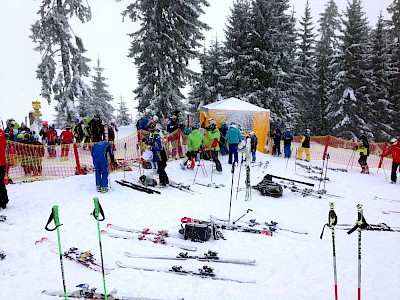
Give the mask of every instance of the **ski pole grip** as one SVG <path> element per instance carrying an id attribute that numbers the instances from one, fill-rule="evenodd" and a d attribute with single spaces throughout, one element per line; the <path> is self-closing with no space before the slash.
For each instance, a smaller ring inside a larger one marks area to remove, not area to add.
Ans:
<path id="1" fill-rule="evenodd" d="M 59 218 L 58 209 L 58 205 L 56 205 L 52 207 L 52 211 L 50 215 L 47 223 L 45 227 L 45 230 L 49 231 L 53 231 L 57 229 L 58 227 L 62 225 L 61 223 L 60 225 Z M 54 219 L 55 227 L 53 228 L 49 228 L 48 226 Z"/>
<path id="2" fill-rule="evenodd" d="M 358 229 L 359 225 L 357 224 L 346 233 L 350 235 L 352 233 L 356 230 Z"/>
<path id="3" fill-rule="evenodd" d="M 101 221 L 105 220 L 105 217 L 104 212 L 99 202 L 99 199 L 96 197 L 93 198 L 95 207 L 93 213 L 94 218 L 99 221 Z M 101 213 L 102 219 L 99 219 L 99 216 Z"/>

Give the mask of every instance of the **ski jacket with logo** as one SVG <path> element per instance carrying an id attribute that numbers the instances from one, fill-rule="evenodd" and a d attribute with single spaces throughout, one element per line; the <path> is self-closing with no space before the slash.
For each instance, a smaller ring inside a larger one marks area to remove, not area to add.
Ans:
<path id="1" fill-rule="evenodd" d="M 391 154 L 392 156 L 393 162 L 398 163 L 400 163 L 400 142 L 398 142 L 396 143 L 398 144 L 389 146 L 387 150 L 381 155 L 384 157 L 385 157 Z"/>
<path id="2" fill-rule="evenodd" d="M 288 131 L 286 131 L 283 136 L 284 146 L 291 146 L 291 143 L 293 139 L 294 138 L 292 133 Z"/>
<path id="3" fill-rule="evenodd" d="M 46 133 L 46 138 L 48 142 L 49 143 L 51 144 L 49 145 L 54 145 L 56 141 L 57 137 L 57 133 L 56 132 L 53 128 L 49 128 Z"/>
<path id="4" fill-rule="evenodd" d="M 108 143 L 110 142 L 103 140 L 105 141 L 101 141 L 94 144 L 93 147 L 91 151 L 91 156 L 92 154 L 94 164 L 108 165 L 107 153 L 108 154 L 109 154 L 111 162 L 114 162 L 114 154 L 111 143 Z"/>
<path id="5" fill-rule="evenodd" d="M 2 166 L 6 165 L 6 136 L 5 132 L 1 129 L 0 130 L 0 166 Z"/>
<path id="6" fill-rule="evenodd" d="M 64 144 L 68 144 L 73 142 L 74 138 L 74 137 L 73 133 L 69 130 L 65 130 L 61 133 L 60 138 L 62 143 Z"/>
<path id="7" fill-rule="evenodd" d="M 220 149 L 219 143 L 221 134 L 218 128 L 215 128 L 215 129 L 211 131 L 207 131 L 207 134 L 209 138 L 209 142 L 208 149 L 210 150 L 219 151 Z"/>
<path id="8" fill-rule="evenodd" d="M 147 135 L 146 139 L 146 143 L 150 146 L 153 153 L 153 161 L 157 162 L 162 161 L 167 161 L 167 157 L 164 146 L 163 147 L 163 142 L 158 131 L 157 130 L 153 130 Z"/>
<path id="9" fill-rule="evenodd" d="M 362 140 L 362 142 L 361 146 L 358 146 L 355 150 L 356 152 L 360 152 L 360 155 L 369 156 L 369 142 L 365 140 Z"/>
<path id="10" fill-rule="evenodd" d="M 193 130 L 188 137 L 187 142 L 188 147 L 188 151 L 198 151 L 200 147 L 205 147 L 207 143 L 207 141 L 204 135 L 196 128 L 197 129 L 193 129 Z"/>

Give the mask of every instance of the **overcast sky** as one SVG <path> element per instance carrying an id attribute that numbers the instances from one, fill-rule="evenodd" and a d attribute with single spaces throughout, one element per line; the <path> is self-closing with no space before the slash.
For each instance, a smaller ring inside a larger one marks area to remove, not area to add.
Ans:
<path id="1" fill-rule="evenodd" d="M 31 33 L 30 27 L 38 18 L 37 12 L 42 1 L 36 0 L 0 0 L 0 45 L 0 118 L 4 121 L 12 116 L 19 122 L 23 122 L 32 108 L 31 101 L 41 101 L 42 107 L 43 119 L 52 122 L 54 111 L 55 101 L 48 105 L 46 101 L 39 96 L 41 87 L 40 81 L 36 77 L 36 70 L 40 60 L 40 54 L 32 49 L 36 46 L 29 37 Z M 86 56 L 92 60 L 91 67 L 95 66 L 97 58 L 100 58 L 101 65 L 104 69 L 103 76 L 107 78 L 108 90 L 114 98 L 112 105 L 116 108 L 121 95 L 124 99 L 131 113 L 135 113 L 134 108 L 137 104 L 134 100 L 132 91 L 136 86 L 137 79 L 133 60 L 128 58 L 127 55 L 131 40 L 126 34 L 134 32 L 138 29 L 138 24 L 133 23 L 129 20 L 122 22 L 121 12 L 132 0 L 123 0 L 119 3 L 112 0 L 87 0 L 92 10 L 92 21 L 82 24 L 76 21 L 70 23 L 75 33 L 82 38 L 87 51 Z M 230 9 L 234 0 L 208 0 L 210 7 L 204 8 L 206 14 L 201 19 L 213 28 L 205 33 L 207 46 L 216 36 L 220 40 L 224 39 L 223 32 L 226 21 L 226 16 L 230 14 Z M 394 0 L 363 0 L 364 9 L 371 24 L 374 25 L 381 10 L 387 16 L 386 8 Z M 311 6 L 314 23 L 317 23 L 318 16 L 324 9 L 327 0 L 308 0 Z M 306 0 L 290 0 L 298 18 L 304 14 Z M 340 12 L 346 9 L 347 0 L 336 0 Z M 90 78 L 85 82 L 90 84 Z"/>

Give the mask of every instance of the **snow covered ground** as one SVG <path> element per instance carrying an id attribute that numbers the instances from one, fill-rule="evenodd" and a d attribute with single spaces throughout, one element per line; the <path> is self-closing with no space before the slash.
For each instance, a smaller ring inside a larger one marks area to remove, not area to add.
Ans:
<path id="1" fill-rule="evenodd" d="M 272 236 L 222 230 L 227 240 L 211 240 L 202 244 L 171 237 L 167 241 L 196 246 L 198 255 L 210 249 L 218 252 L 220 257 L 256 259 L 255 266 L 211 262 L 158 260 L 129 258 L 124 255 L 125 250 L 137 254 L 176 255 L 184 250 L 173 247 L 155 244 L 145 241 L 117 239 L 102 235 L 104 263 L 115 268 L 106 276 L 107 292 L 116 287 L 119 296 L 133 296 L 159 299 L 214 300 L 272 299 L 277 300 L 300 299 L 309 300 L 334 299 L 331 230 L 326 228 L 322 241 L 320 236 L 323 225 L 328 221 L 329 202 L 334 201 L 339 223 L 355 224 L 357 216 L 357 203 L 363 204 L 365 220 L 373 224 L 384 222 L 391 226 L 400 226 L 400 213 L 383 214 L 383 211 L 400 211 L 400 202 L 375 200 L 374 195 L 399 200 L 399 184 L 393 185 L 386 182 L 383 170 L 372 169 L 369 175 L 360 174 L 359 168 L 352 167 L 347 173 L 328 170 L 326 188 L 329 193 L 343 196 L 343 198 L 322 198 L 306 197 L 285 189 L 281 198 L 265 197 L 253 189 L 251 201 L 244 201 L 245 191 L 239 191 L 236 199 L 239 171 L 238 167 L 233 177 L 232 219 L 236 219 L 248 209 L 253 209 L 243 220 L 276 221 L 283 227 L 307 231 L 308 236 L 279 230 Z M 101 229 L 116 232 L 106 228 L 107 223 L 134 228 L 166 229 L 176 234 L 180 226 L 180 219 L 184 216 L 207 220 L 210 214 L 228 218 L 232 177 L 226 157 L 222 157 L 223 173 L 212 175 L 213 182 L 226 185 L 220 189 L 193 184 L 195 171 L 181 170 L 178 161 L 169 162 L 166 170 L 171 180 L 188 184 L 198 193 L 190 194 L 171 187 L 160 189 L 161 195 L 143 193 L 117 184 L 114 180 L 124 179 L 137 183 L 140 170 L 111 174 L 111 191 L 105 195 L 95 192 L 94 175 L 76 176 L 59 180 L 8 185 L 10 202 L 6 210 L 1 210 L 0 215 L 6 215 L 9 223 L 0 222 L 0 248 L 8 256 L 0 262 L 0 299 L 27 299 L 44 300 L 57 298 L 41 294 L 41 290 L 63 290 L 59 257 L 43 245 L 35 245 L 35 241 L 45 236 L 57 244 L 57 231 L 48 232 L 44 229 L 53 205 L 59 205 L 61 241 L 64 251 L 72 246 L 91 251 L 100 259 L 97 223 L 91 214 L 94 208 L 93 197 L 98 197 L 107 219 L 100 223 Z M 398 255 L 400 244 L 400 233 L 362 231 L 362 299 L 394 300 L 400 293 L 400 262 Z M 343 230 L 336 230 L 336 245 L 339 299 L 353 299 L 357 298 L 358 232 L 349 235 Z M 269 162 L 267 169 L 257 166 L 251 167 L 251 184 L 257 184 L 268 173 L 297 180 L 312 182 L 318 190 L 318 182 L 304 178 L 299 174 L 311 176 L 299 167 L 295 168 L 295 161 L 257 153 L 257 162 Z M 255 280 L 256 284 L 245 284 L 164 273 L 117 268 L 116 260 L 142 267 L 168 268 L 178 264 L 187 269 L 196 270 L 206 264 L 215 268 L 217 276 L 246 280 Z M 103 284 L 101 274 L 68 260 L 64 260 L 65 279 L 67 290 L 76 290 L 75 285 L 87 283 L 101 291 Z M 211 162 L 206 161 L 207 179 L 199 169 L 196 182 L 211 183 Z M 244 188 L 245 171 L 242 166 L 239 187 Z M 322 161 L 311 161 L 312 165 L 322 165 Z M 329 167 L 346 167 L 330 163 Z"/>

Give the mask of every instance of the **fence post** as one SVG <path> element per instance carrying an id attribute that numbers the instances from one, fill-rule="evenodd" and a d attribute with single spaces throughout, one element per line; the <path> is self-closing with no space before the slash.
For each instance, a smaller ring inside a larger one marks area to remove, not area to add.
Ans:
<path id="1" fill-rule="evenodd" d="M 82 174 L 81 169 L 79 157 L 78 151 L 75 141 L 73 144 L 74 153 L 76 164 L 76 173 L 77 175 L 81 175 Z"/>

